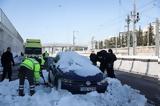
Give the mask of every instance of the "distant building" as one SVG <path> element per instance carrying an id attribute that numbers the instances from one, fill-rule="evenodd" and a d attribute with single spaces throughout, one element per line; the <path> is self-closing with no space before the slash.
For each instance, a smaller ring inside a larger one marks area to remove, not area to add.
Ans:
<path id="1" fill-rule="evenodd" d="M 42 44 L 42 52 L 46 51 L 50 53 L 50 54 L 54 54 L 60 51 L 73 51 L 71 50 L 79 51 L 83 51 L 88 49 L 88 46 L 82 45 L 76 45 L 64 43 L 49 43 L 47 44 Z"/>

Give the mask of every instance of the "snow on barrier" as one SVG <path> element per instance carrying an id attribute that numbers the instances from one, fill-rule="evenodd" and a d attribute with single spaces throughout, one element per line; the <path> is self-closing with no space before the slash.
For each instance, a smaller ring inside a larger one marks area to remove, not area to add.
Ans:
<path id="1" fill-rule="evenodd" d="M 152 57 L 154 56 L 150 57 L 146 56 L 147 57 L 143 56 L 144 57 L 140 56 L 142 57 L 138 56 L 117 56 L 118 60 L 115 62 L 114 67 L 117 70 L 125 71 L 128 72 L 140 74 L 153 77 L 158 78 L 160 78 L 160 62 L 159 62 L 157 57 Z"/>

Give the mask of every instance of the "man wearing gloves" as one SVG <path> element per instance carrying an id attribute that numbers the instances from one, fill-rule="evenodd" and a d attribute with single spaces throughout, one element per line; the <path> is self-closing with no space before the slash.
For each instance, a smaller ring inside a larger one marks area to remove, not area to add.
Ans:
<path id="1" fill-rule="evenodd" d="M 1 62 L 3 67 L 3 73 L 1 81 L 3 81 L 4 80 L 7 73 L 8 73 L 9 82 L 10 80 L 11 82 L 12 70 L 12 63 L 14 67 L 15 62 L 14 64 L 14 62 L 13 55 L 11 51 L 11 49 L 12 48 L 8 47 L 6 52 L 3 53 L 1 58 Z"/>
<path id="2" fill-rule="evenodd" d="M 26 77 L 28 81 L 30 86 L 30 95 L 32 96 L 35 92 L 35 84 L 38 84 L 39 83 L 40 75 L 40 63 L 41 63 L 39 59 L 29 58 L 25 58 L 23 62 L 21 63 L 19 73 L 19 96 L 24 96 L 24 82 Z"/>

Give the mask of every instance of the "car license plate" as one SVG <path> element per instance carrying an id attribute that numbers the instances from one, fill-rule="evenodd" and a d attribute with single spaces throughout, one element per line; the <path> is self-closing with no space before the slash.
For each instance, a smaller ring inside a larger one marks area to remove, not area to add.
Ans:
<path id="1" fill-rule="evenodd" d="M 81 86 L 80 91 L 96 91 L 96 87 L 82 87 Z"/>

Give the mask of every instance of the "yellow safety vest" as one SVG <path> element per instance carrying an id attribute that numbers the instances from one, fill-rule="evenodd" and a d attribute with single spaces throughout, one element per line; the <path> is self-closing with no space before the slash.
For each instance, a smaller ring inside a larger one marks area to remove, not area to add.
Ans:
<path id="1" fill-rule="evenodd" d="M 41 58 L 41 65 L 44 65 L 45 61 L 42 56 Z"/>
<path id="2" fill-rule="evenodd" d="M 23 66 L 29 69 L 34 71 L 34 77 L 36 82 L 38 82 L 40 78 L 40 66 L 39 62 L 34 59 L 30 58 L 26 58 L 21 64 L 20 66 Z"/>

